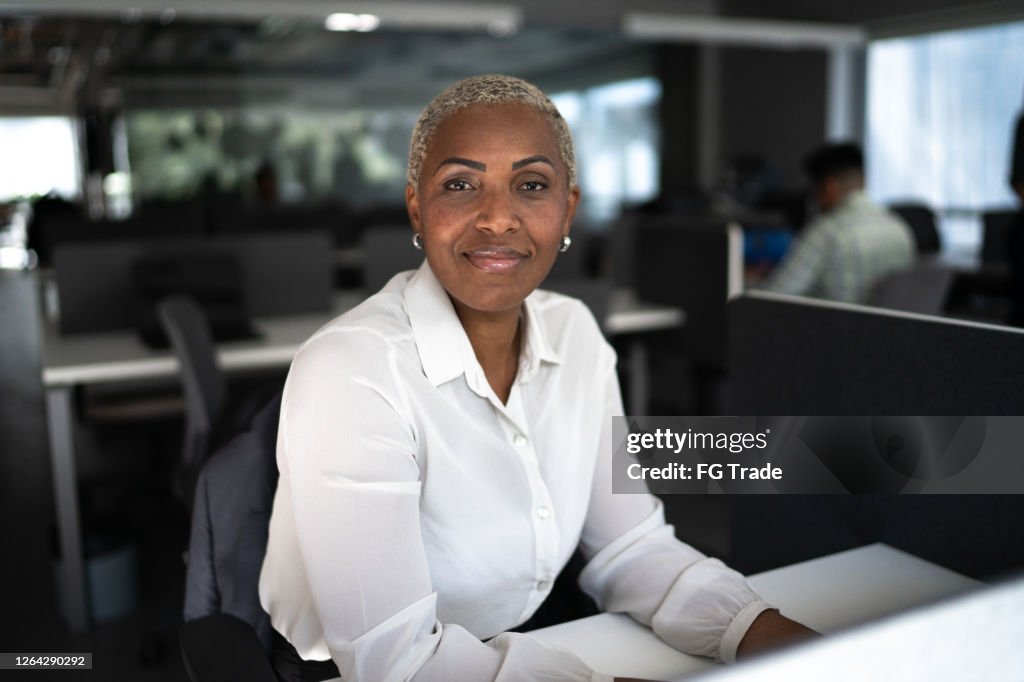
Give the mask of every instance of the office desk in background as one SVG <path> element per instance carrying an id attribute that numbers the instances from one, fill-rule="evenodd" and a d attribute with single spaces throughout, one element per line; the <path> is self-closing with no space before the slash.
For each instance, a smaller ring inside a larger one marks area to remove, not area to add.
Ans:
<path id="1" fill-rule="evenodd" d="M 765 600 L 778 607 L 786 615 L 826 634 L 977 589 L 981 583 L 883 544 L 874 544 L 750 576 L 749 581 Z M 570 649 L 596 670 L 609 674 L 659 680 L 669 680 L 711 669 L 716 665 L 708 659 L 681 653 L 657 638 L 651 630 L 623 614 L 602 614 L 538 630 L 530 633 L 544 641 Z"/>
<path id="2" fill-rule="evenodd" d="M 76 386 L 120 383 L 176 377 L 179 371 L 177 360 L 168 353 L 146 348 L 132 330 L 61 336 L 53 323 L 44 326 L 43 373 L 50 449 L 58 527 L 63 560 L 60 583 L 64 593 L 69 625 L 74 632 L 88 627 L 73 435 L 73 393 Z M 219 345 L 219 358 L 223 368 L 230 372 L 288 367 L 299 346 L 327 321 L 354 307 L 366 297 L 362 291 L 342 291 L 335 295 L 331 312 L 254 319 L 263 336 L 258 339 L 227 343 Z M 607 335 L 630 335 L 679 327 L 685 320 L 684 312 L 676 308 L 641 302 L 627 289 L 613 292 L 604 328 Z M 630 374 L 629 396 L 632 413 L 646 414 L 647 369 L 645 352 L 641 341 L 635 336 L 627 339 Z"/>

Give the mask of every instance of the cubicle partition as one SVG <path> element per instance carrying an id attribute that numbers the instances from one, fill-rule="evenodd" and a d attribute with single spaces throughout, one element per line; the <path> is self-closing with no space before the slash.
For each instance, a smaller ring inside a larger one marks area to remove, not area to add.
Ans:
<path id="1" fill-rule="evenodd" d="M 639 218 L 634 228 L 634 251 L 636 292 L 641 299 L 677 306 L 687 312 L 686 351 L 689 359 L 697 365 L 721 367 L 725 359 L 726 322 L 725 315 L 727 301 L 742 290 L 742 233 L 740 228 L 725 221 L 690 219 L 673 216 Z"/>
<path id="2" fill-rule="evenodd" d="M 730 377 L 726 413 L 739 415 L 886 416 L 1024 415 L 1024 330 L 764 293 L 750 293 L 731 302 L 728 309 Z M 973 577 L 989 577 L 1024 568 L 1024 497 L 1013 495 L 742 495 L 733 497 L 732 560 L 743 571 L 758 571 L 872 542 L 884 542 Z"/>
<path id="3" fill-rule="evenodd" d="M 247 311 L 251 316 L 273 316 L 331 310 L 331 284 L 333 257 L 331 237 L 326 231 L 296 231 L 284 233 L 238 234 L 208 238 L 142 239 L 89 243 L 67 243 L 58 247 L 54 260 L 60 312 L 60 329 L 62 333 L 102 332 L 136 327 L 141 304 L 136 268 L 141 261 L 163 256 L 187 258 L 197 254 L 226 254 L 238 262 L 241 280 L 240 285 Z"/>

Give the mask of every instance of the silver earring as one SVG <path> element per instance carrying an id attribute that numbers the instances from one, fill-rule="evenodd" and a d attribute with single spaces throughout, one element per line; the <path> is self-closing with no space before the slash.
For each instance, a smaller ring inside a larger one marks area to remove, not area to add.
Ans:
<path id="1" fill-rule="evenodd" d="M 412 238 L 412 245 L 418 250 L 422 250 L 423 248 L 421 233 L 415 232 Z"/>
<path id="2" fill-rule="evenodd" d="M 572 242 L 571 238 L 567 235 L 563 236 L 559 250 L 559 252 L 566 252 L 569 248 Z"/>

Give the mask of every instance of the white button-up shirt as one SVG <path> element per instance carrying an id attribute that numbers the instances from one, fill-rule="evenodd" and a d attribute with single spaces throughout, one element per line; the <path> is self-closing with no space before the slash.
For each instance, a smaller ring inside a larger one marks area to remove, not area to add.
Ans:
<path id="1" fill-rule="evenodd" d="M 588 562 L 580 578 L 581 587 L 606 611 L 626 612 L 682 651 L 730 660 L 752 620 L 767 607 L 738 574 L 677 540 L 655 496 L 611 493 L 611 416 L 623 414 L 613 352 L 587 309 L 574 299 L 538 290 L 525 301 L 520 364 L 506 405 L 493 392 L 444 289 L 427 266 L 396 276 L 380 293 L 320 329 L 296 354 L 286 384 L 278 437 L 279 479 L 259 593 L 274 627 L 307 659 L 333 659 L 346 680 L 461 680 L 604 679 L 569 651 L 553 648 L 525 634 L 501 633 L 529 619 L 548 594 L 552 583 L 579 544 Z"/>

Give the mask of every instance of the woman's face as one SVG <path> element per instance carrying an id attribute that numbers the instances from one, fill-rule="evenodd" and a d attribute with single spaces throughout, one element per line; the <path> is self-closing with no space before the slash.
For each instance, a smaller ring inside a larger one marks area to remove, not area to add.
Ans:
<path id="1" fill-rule="evenodd" d="M 528 106 L 519 104 L 473 105 L 454 114 L 440 125 L 426 153 L 417 188 L 410 185 L 405 196 L 413 228 L 421 234 L 427 261 L 461 315 L 468 309 L 484 313 L 514 310 L 540 284 L 552 266 L 563 236 L 568 234 L 578 199 L 578 187 L 569 188 L 567 172 L 559 154 L 555 133 L 543 114 Z"/>

